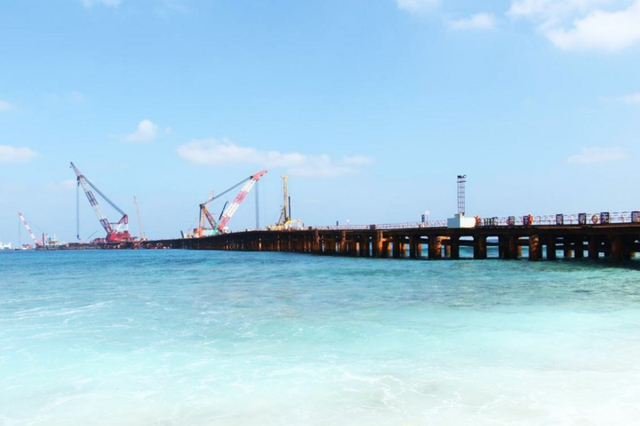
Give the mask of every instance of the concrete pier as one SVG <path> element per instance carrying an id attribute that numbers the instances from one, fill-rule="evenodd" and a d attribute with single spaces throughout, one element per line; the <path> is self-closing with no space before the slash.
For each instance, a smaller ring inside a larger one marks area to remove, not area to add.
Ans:
<path id="1" fill-rule="evenodd" d="M 491 258 L 510 260 L 521 259 L 526 246 L 526 257 L 531 261 L 584 258 L 586 254 L 591 261 L 603 258 L 619 261 L 630 260 L 640 249 L 640 223 L 615 224 L 524 226 L 496 226 L 459 229 L 442 227 L 438 228 L 377 229 L 372 225 L 366 229 L 342 230 L 311 228 L 303 230 L 269 231 L 265 230 L 240 232 L 200 238 L 148 241 L 141 245 L 146 248 L 166 248 L 204 250 L 271 251 L 305 253 L 320 255 L 402 259 L 403 258 L 432 260 L 470 258 L 481 260 Z"/>

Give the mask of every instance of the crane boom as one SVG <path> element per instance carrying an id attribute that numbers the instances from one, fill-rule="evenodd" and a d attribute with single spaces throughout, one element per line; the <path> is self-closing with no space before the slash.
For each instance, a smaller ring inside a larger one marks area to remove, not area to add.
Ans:
<path id="1" fill-rule="evenodd" d="M 102 226 L 105 230 L 107 234 L 107 242 L 120 242 L 130 240 L 130 235 L 128 229 L 128 215 L 119 208 L 82 174 L 78 168 L 71 162 L 71 167 L 74 171 L 77 177 L 78 185 L 81 185 L 92 207 Z M 122 217 L 118 222 L 114 223 L 109 222 L 102 212 L 98 202 L 91 189 L 95 190 L 103 199 L 122 215 Z M 115 228 L 111 226 L 115 224 Z M 124 227 L 122 231 L 120 229 Z"/>
<path id="2" fill-rule="evenodd" d="M 231 203 L 223 212 L 219 223 L 217 228 L 218 232 L 223 232 L 226 225 L 235 213 L 240 205 L 257 181 L 268 171 L 263 170 L 249 177 L 247 181 L 240 191 L 236 197 Z"/>
<path id="3" fill-rule="evenodd" d="M 207 208 L 207 205 L 214 200 L 214 193 L 212 189 L 208 198 L 204 203 L 200 204 L 200 208 L 199 225 L 194 231 L 198 237 L 202 237 L 204 232 L 206 228 L 205 220 L 208 221 L 211 227 L 210 229 L 213 230 L 217 227 L 217 223 Z"/>
<path id="4" fill-rule="evenodd" d="M 147 240 L 146 236 L 144 233 L 142 225 L 142 220 L 140 214 L 139 208 L 139 204 L 136 196 L 134 196 L 134 202 L 135 206 L 138 225 L 139 238 L 142 242 L 143 241 Z"/>
<path id="5" fill-rule="evenodd" d="M 38 241 L 27 222 L 25 218 L 20 211 L 19 213 L 18 211 L 18 216 L 19 216 L 24 226 L 27 230 L 31 238 L 36 246 L 41 246 L 41 242 Z"/>

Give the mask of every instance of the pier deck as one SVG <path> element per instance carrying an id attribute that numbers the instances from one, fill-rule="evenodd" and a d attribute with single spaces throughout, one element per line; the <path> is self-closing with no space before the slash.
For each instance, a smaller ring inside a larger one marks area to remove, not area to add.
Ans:
<path id="1" fill-rule="evenodd" d="M 640 252 L 640 223 L 605 224 L 510 226 L 480 226 L 475 228 L 457 229 L 442 227 L 424 227 L 389 229 L 380 229 L 375 225 L 357 229 L 309 228 L 302 230 L 271 231 L 261 230 L 229 233 L 200 238 L 148 241 L 142 245 L 146 248 L 163 248 L 205 250 L 269 251 L 305 253 L 322 255 L 385 258 L 436 259 L 461 259 L 461 247 L 471 247 L 462 252 L 472 254 L 473 259 L 486 259 L 490 257 L 505 259 L 554 260 L 558 258 L 581 258 L 623 260 L 631 259 L 636 252 Z"/>

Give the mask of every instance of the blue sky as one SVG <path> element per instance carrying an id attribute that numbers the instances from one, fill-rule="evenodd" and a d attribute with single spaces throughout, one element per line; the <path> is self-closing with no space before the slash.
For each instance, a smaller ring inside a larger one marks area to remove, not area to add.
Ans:
<path id="1" fill-rule="evenodd" d="M 137 234 L 133 197 L 138 196 L 145 232 L 152 238 L 173 237 L 196 223 L 199 205 L 214 188 L 218 193 L 263 168 L 269 171 L 260 183 L 261 221 L 264 226 L 278 220 L 281 197 L 281 175 L 288 174 L 294 215 L 308 225 L 387 223 L 418 220 L 426 208 L 434 219 L 450 217 L 456 210 L 456 174 L 467 173 L 467 214 L 490 216 L 640 210 L 636 194 L 640 123 L 640 0 L 494 0 L 482 2 L 461 0 L 350 0 L 249 2 L 240 0 L 26 0 L 0 3 L 0 238 L 17 243 L 19 226 L 16 211 L 22 211 L 35 228 L 73 242 L 76 232 L 76 190 L 70 160 L 131 217 L 131 232 Z M 85 197 L 81 198 L 81 237 L 104 234 Z M 233 230 L 256 225 L 253 193 L 229 224 Z M 103 202 L 104 211 L 111 221 L 120 217 Z M 224 200 L 210 207 L 218 213 Z"/>

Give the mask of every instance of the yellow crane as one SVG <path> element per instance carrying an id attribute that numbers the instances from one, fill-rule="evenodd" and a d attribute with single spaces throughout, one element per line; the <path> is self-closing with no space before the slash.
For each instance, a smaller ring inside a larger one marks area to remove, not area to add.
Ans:
<path id="1" fill-rule="evenodd" d="M 294 228 L 301 229 L 302 227 L 300 219 L 291 219 L 291 211 L 290 198 L 288 194 L 288 175 L 282 175 L 283 183 L 283 204 L 279 220 L 276 225 L 268 226 L 268 230 L 286 230 Z"/>

